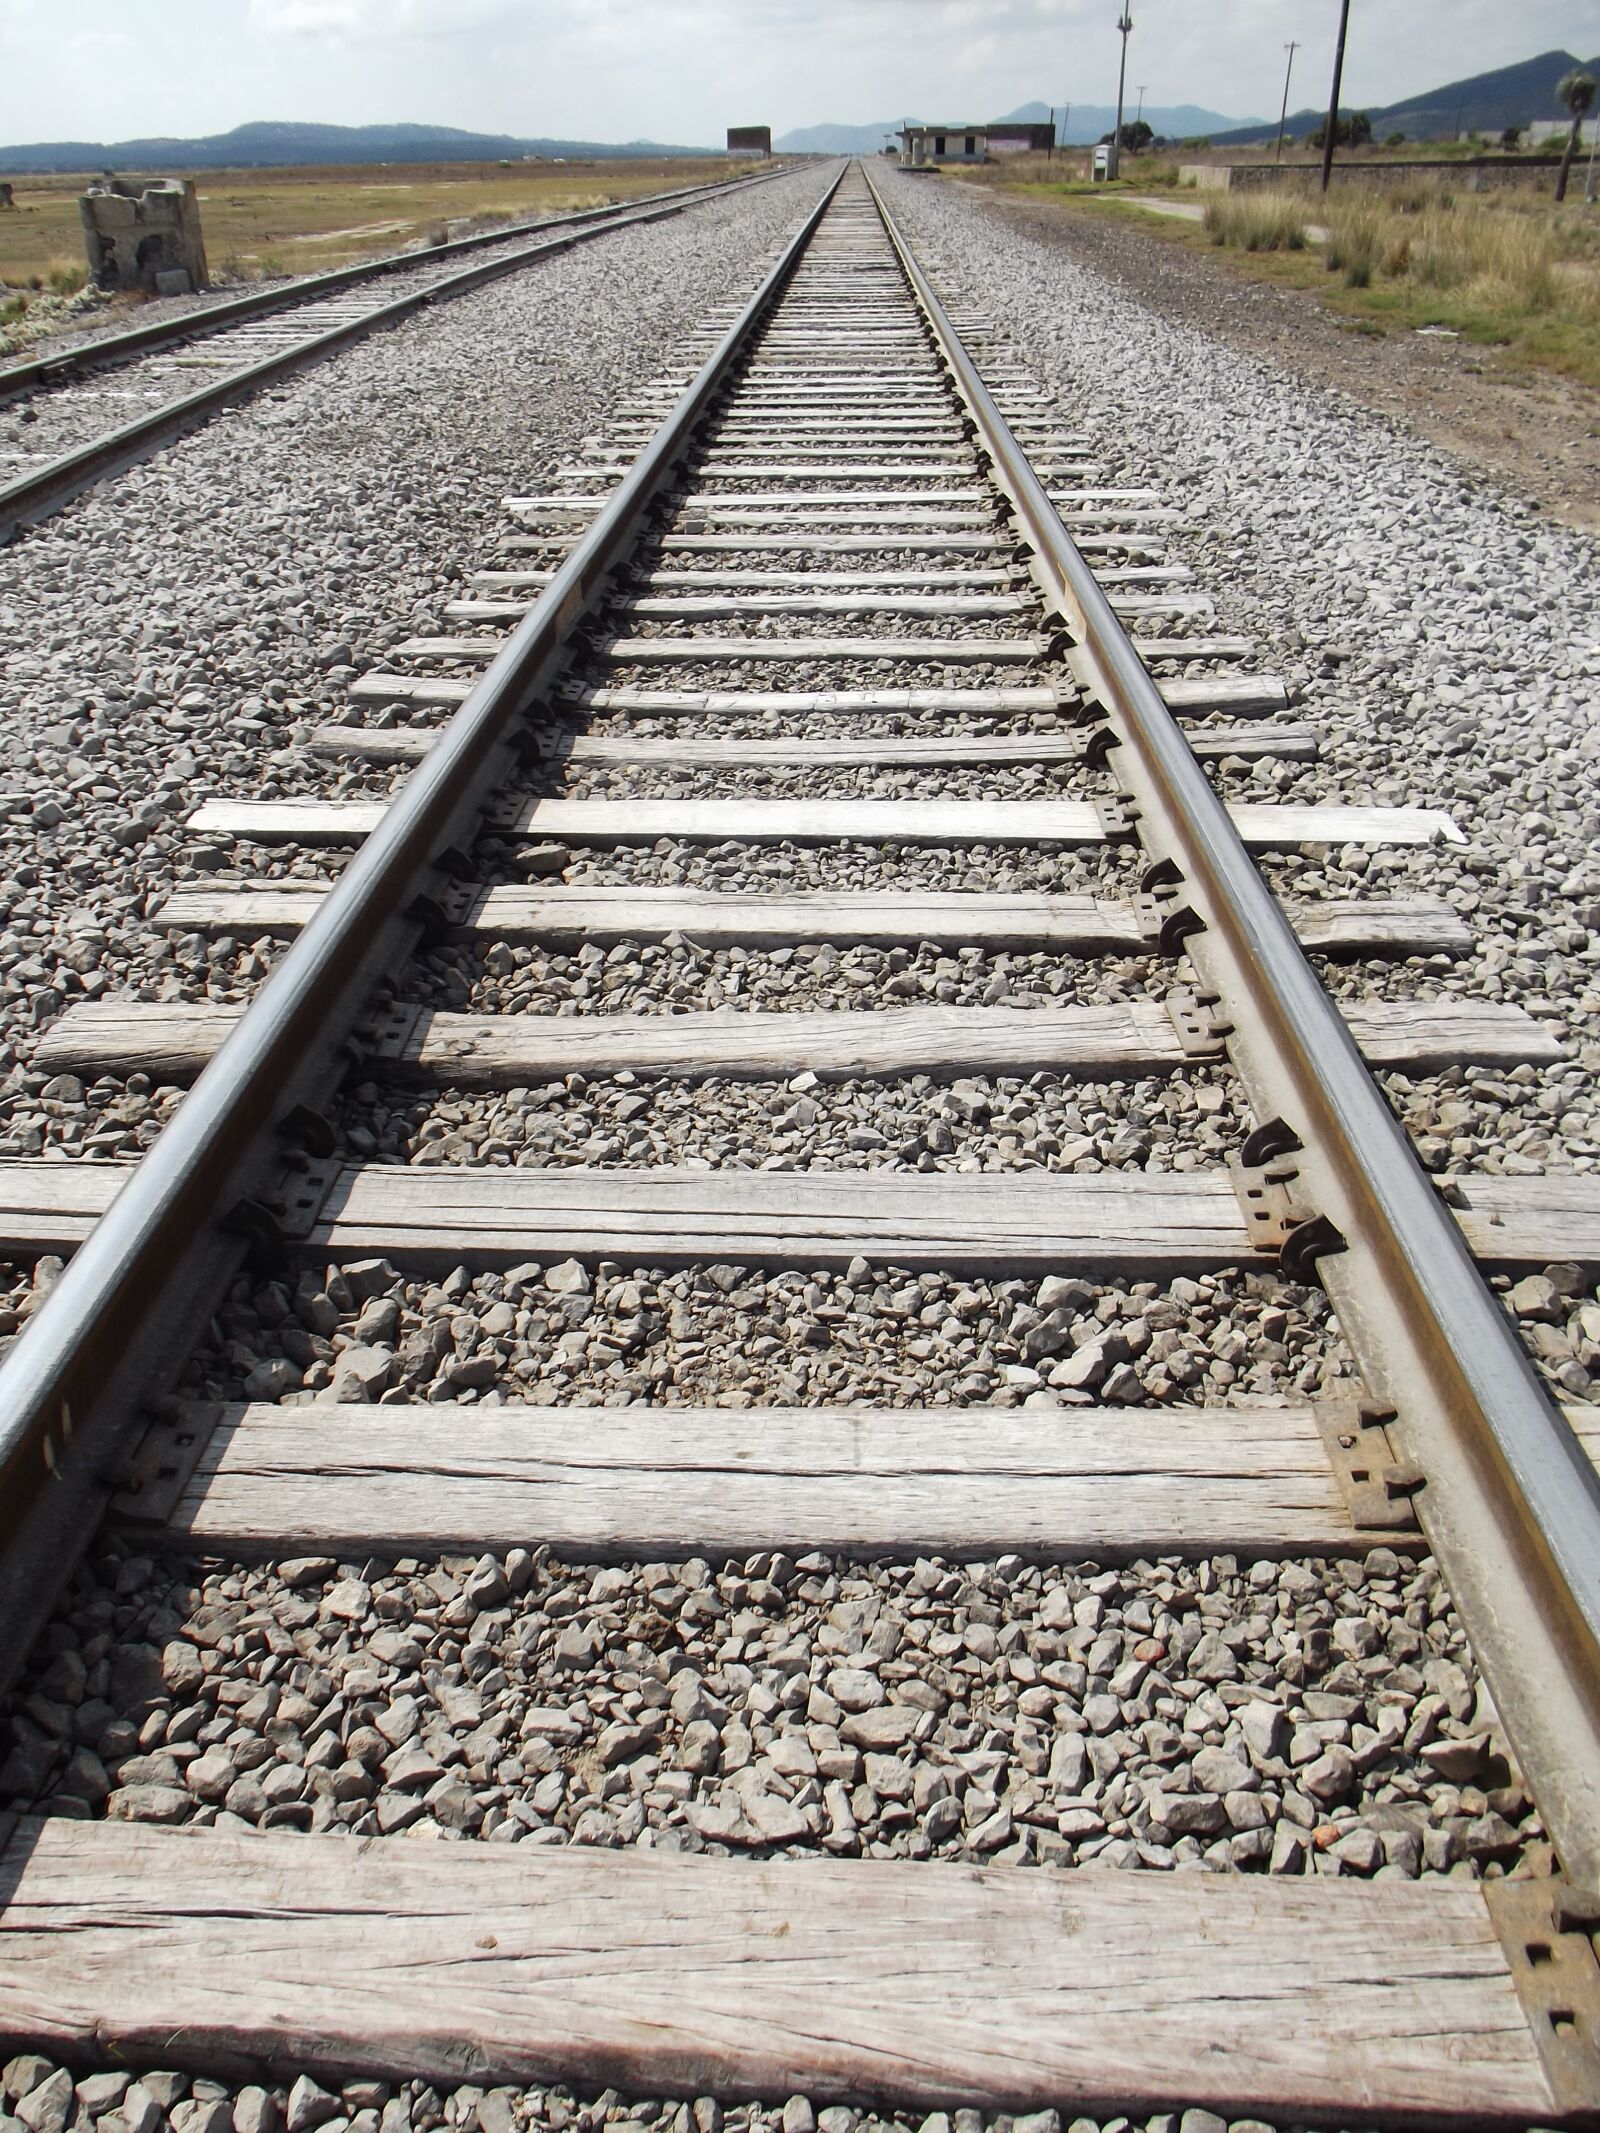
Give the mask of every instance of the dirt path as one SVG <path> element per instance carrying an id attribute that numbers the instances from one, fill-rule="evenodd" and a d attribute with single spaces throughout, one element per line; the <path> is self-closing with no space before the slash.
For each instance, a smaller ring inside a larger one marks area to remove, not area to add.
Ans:
<path id="1" fill-rule="evenodd" d="M 1566 523 L 1600 531 L 1600 395 L 1556 376 L 1512 371 L 1473 343 L 1397 329 L 1377 336 L 1324 309 L 1311 294 L 1253 279 L 1217 254 L 1200 257 L 1093 205 L 1019 200 L 997 192 L 982 196 L 992 211 L 1113 278 L 1167 319 L 1196 327 L 1232 346 L 1262 356 L 1314 383 L 1337 388 L 1459 457 L 1470 472 L 1491 474 L 1546 515 Z"/>

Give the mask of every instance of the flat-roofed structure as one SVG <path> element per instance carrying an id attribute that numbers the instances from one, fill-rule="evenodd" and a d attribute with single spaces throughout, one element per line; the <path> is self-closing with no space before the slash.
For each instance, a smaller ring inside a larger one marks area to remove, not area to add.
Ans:
<path id="1" fill-rule="evenodd" d="M 924 168 L 953 163 L 977 163 L 987 159 L 987 128 L 976 125 L 907 125 L 898 132 L 902 146 L 900 160 L 902 168 Z"/>
<path id="2" fill-rule="evenodd" d="M 1048 150 L 1053 142 L 1053 126 L 1048 123 L 1002 121 L 979 124 L 907 124 L 897 134 L 901 143 L 900 164 L 906 168 L 924 168 L 985 162 L 990 156 Z"/>
<path id="3" fill-rule="evenodd" d="M 731 127 L 727 129 L 727 154 L 731 157 L 770 158 L 772 153 L 770 126 L 748 127 Z"/>

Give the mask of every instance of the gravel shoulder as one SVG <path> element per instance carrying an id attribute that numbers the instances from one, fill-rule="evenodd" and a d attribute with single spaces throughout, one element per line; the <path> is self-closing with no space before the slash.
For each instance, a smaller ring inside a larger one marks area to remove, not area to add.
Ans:
<path id="1" fill-rule="evenodd" d="M 1003 227 L 1013 228 L 1107 277 L 1170 323 L 1197 327 L 1233 350 L 1262 357 L 1310 385 L 1329 387 L 1454 456 L 1466 474 L 1489 478 L 1561 524 L 1600 529 L 1600 396 L 1555 374 L 1517 373 L 1469 341 L 1400 329 L 1377 333 L 1324 307 L 1309 293 L 1263 280 L 1233 254 L 1190 251 L 1182 224 L 1158 225 L 1094 202 L 1032 200 L 965 187 Z"/>

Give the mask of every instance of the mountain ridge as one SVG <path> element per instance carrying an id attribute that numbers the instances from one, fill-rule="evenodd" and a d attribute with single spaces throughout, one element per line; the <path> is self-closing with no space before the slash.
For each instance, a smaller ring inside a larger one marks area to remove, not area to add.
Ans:
<path id="1" fill-rule="evenodd" d="M 1600 57 L 1583 62 L 1566 50 L 1554 49 L 1517 63 L 1457 80 L 1385 105 L 1346 103 L 1343 108 L 1368 112 L 1376 139 L 1395 131 L 1423 141 L 1472 130 L 1489 135 L 1539 119 L 1558 119 L 1565 116 L 1555 94 L 1555 82 L 1571 68 L 1600 71 Z M 1176 141 L 1204 136 L 1216 147 L 1253 145 L 1274 140 L 1277 120 L 1236 120 L 1194 105 L 1146 106 L 1143 115 L 1158 133 Z M 785 153 L 876 153 L 903 120 L 889 120 L 877 125 L 853 126 L 826 124 L 791 131 L 774 142 Z M 1058 140 L 1068 145 L 1086 145 L 1108 135 L 1116 119 L 1111 105 L 1073 105 L 1065 131 L 1058 126 Z M 1288 115 L 1287 137 L 1302 141 L 1322 124 L 1327 107 L 1306 107 Z M 990 122 L 1047 121 L 1051 107 L 1035 101 Z M 1128 119 L 1137 107 L 1129 104 L 1123 115 Z"/>
<path id="2" fill-rule="evenodd" d="M 1580 67 L 1593 73 L 1600 68 L 1600 58 L 1582 61 L 1566 50 L 1554 49 L 1519 63 L 1458 80 L 1385 106 L 1346 104 L 1343 109 L 1367 111 L 1376 140 L 1391 132 L 1402 132 L 1415 139 L 1453 138 L 1458 131 L 1475 131 L 1489 135 L 1539 119 L 1560 119 L 1566 115 L 1555 94 L 1555 85 L 1564 73 Z M 1262 128 L 1253 124 L 1211 135 L 1213 146 L 1247 145 L 1276 138 L 1276 121 Z M 1324 122 L 1326 106 L 1291 112 L 1286 123 L 1286 137 L 1302 141 Z"/>
<path id="3" fill-rule="evenodd" d="M 404 123 L 351 127 L 308 122 L 256 120 L 222 133 L 195 138 L 151 137 L 115 142 L 57 141 L 0 147 L 0 175 L 101 170 L 136 171 L 294 166 L 298 165 L 496 161 L 530 155 L 590 159 L 708 155 L 719 150 L 640 141 L 622 144 L 486 135 L 447 126 Z"/>

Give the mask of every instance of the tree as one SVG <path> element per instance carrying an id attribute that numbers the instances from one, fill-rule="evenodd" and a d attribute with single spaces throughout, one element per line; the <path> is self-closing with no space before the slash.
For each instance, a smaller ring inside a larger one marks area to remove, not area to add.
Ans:
<path id="1" fill-rule="evenodd" d="M 1358 146 L 1370 143 L 1372 139 L 1372 127 L 1369 115 L 1363 112 L 1346 113 L 1341 111 L 1336 124 L 1335 141 L 1337 146 Z M 1321 148 L 1325 143 L 1326 123 L 1324 119 L 1309 137 L 1311 146 Z"/>
<path id="2" fill-rule="evenodd" d="M 1503 150 L 1514 151 L 1520 147 L 1524 128 L 1519 125 L 1510 125 L 1503 129 L 1500 139 L 1500 145 Z"/>
<path id="3" fill-rule="evenodd" d="M 1146 122 L 1139 120 L 1134 122 L 1125 122 L 1121 129 L 1120 144 L 1123 149 L 1131 153 L 1139 152 L 1151 143 L 1155 137 L 1152 127 Z M 1112 139 L 1112 132 L 1108 131 L 1101 139 L 1101 145 L 1109 145 Z"/>
<path id="4" fill-rule="evenodd" d="M 1583 120 L 1594 106 L 1598 84 L 1593 76 L 1581 70 L 1573 70 L 1562 77 L 1556 88 L 1556 96 L 1571 115 L 1571 125 L 1561 164 L 1554 196 L 1558 203 L 1565 199 L 1571 163 L 1579 143 Z"/>

